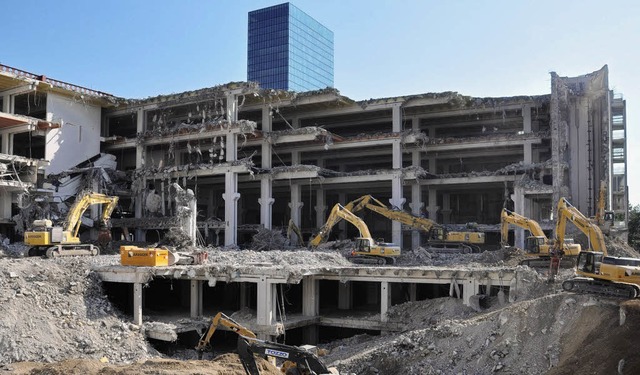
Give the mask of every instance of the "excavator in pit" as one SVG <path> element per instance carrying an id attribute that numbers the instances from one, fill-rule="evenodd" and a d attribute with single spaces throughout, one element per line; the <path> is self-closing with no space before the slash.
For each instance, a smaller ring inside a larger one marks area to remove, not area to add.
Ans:
<path id="1" fill-rule="evenodd" d="M 554 241 L 550 240 L 545 234 L 538 222 L 504 208 L 501 213 L 501 243 L 503 247 L 509 247 L 508 240 L 509 225 L 511 224 L 529 231 L 530 235 L 525 240 L 525 253 L 528 258 L 520 262 L 521 265 L 525 265 L 531 267 L 549 267 L 551 262 L 552 254 L 555 245 Z M 561 245 L 563 252 L 563 256 L 560 262 L 559 266 L 563 268 L 571 268 L 575 266 L 575 261 L 582 247 L 567 238 L 563 238 Z"/>
<path id="2" fill-rule="evenodd" d="M 355 248 L 352 250 L 350 260 L 355 263 L 364 264 L 376 264 L 380 265 L 387 264 L 395 264 L 396 258 L 400 256 L 401 252 L 400 247 L 393 244 L 374 240 L 372 237 L 368 227 L 364 221 L 339 203 L 333 207 L 327 220 L 315 237 L 310 240 L 309 247 L 314 248 L 327 241 L 332 228 L 339 222 L 344 219 L 354 225 L 360 231 L 360 236 L 355 239 Z"/>
<path id="3" fill-rule="evenodd" d="M 558 220 L 556 228 L 556 236 L 555 249 L 562 249 L 567 222 L 573 223 L 580 231 L 586 235 L 589 242 L 589 250 L 583 250 L 578 254 L 576 270 L 576 276 L 563 282 L 562 287 L 566 291 L 597 294 L 607 296 L 627 298 L 635 298 L 640 296 L 640 259 L 608 256 L 607 250 L 602 231 L 596 222 L 590 220 L 564 198 L 561 198 L 558 204 Z"/>
<path id="4" fill-rule="evenodd" d="M 258 339 L 255 333 L 238 323 L 220 311 L 214 316 L 208 329 L 202 335 L 195 349 L 201 358 L 203 352 L 210 349 L 210 340 L 219 326 L 238 335 L 237 351 L 244 369 L 247 375 L 260 375 L 254 354 L 275 362 L 276 357 L 283 362 L 280 368 L 285 375 L 311 375 L 338 374 L 337 369 L 327 367 L 316 354 L 305 348 L 262 340 Z"/>
<path id="5" fill-rule="evenodd" d="M 464 253 L 481 252 L 480 246 L 485 243 L 485 233 L 476 231 L 468 231 L 464 232 L 456 231 L 448 231 L 446 228 L 432 220 L 409 213 L 402 210 L 389 208 L 384 203 L 370 195 L 365 195 L 348 203 L 345 208 L 355 214 L 365 208 L 389 219 L 419 230 L 427 234 L 427 240 L 426 247 L 431 251 L 441 253 Z"/>
<path id="6" fill-rule="evenodd" d="M 63 256 L 90 255 L 94 256 L 100 254 L 100 248 L 93 244 L 82 244 L 78 235 L 81 223 L 81 219 L 86 210 L 91 206 L 97 204 L 103 205 L 100 221 L 100 232 L 98 238 L 99 243 L 108 243 L 111 239 L 109 224 L 110 217 L 118 202 L 118 197 L 91 192 L 80 195 L 71 207 L 62 226 L 54 226 L 51 220 L 47 219 L 34 220 L 32 229 L 24 233 L 24 242 L 31 247 L 28 252 L 28 256 L 45 256 L 49 258 Z"/>

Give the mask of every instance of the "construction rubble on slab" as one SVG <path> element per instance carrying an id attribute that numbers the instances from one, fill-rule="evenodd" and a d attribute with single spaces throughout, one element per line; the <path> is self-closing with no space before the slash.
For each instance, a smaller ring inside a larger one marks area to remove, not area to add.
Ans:
<path id="1" fill-rule="evenodd" d="M 532 258 L 531 240 L 539 240 L 535 253 L 551 264 L 558 254 L 543 254 L 543 248 L 563 242 L 567 249 L 606 251 L 614 257 L 640 258 L 640 254 L 626 244 L 628 215 L 625 101 L 608 87 L 608 67 L 574 78 L 551 73 L 551 94 L 497 98 L 468 97 L 452 91 L 354 101 L 332 88 L 302 93 L 262 88 L 254 82 L 240 82 L 144 99 L 126 99 L 0 65 L 0 266 L 0 374 L 245 374 L 239 343 L 285 344 L 282 350 L 312 344 L 323 362 L 343 374 L 503 374 L 640 373 L 640 357 L 636 355 L 640 302 L 635 298 L 616 298 L 564 291 L 562 282 L 574 279 L 575 268 L 532 268 L 521 263 Z M 595 238 L 576 225 L 559 226 L 562 203 L 568 201 L 604 234 L 605 249 L 594 249 Z M 216 329 L 204 352 L 194 350 L 220 311 L 237 327 Z M 550 242 L 521 225 L 501 225 L 506 211 L 533 220 Z M 261 375 L 283 373 L 270 362 L 257 360 Z M 63 256 L 86 249 L 92 249 L 94 256 Z"/>

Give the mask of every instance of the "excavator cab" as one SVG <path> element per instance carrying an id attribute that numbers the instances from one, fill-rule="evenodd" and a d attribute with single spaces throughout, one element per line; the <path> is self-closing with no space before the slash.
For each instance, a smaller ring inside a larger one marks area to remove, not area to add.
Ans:
<path id="1" fill-rule="evenodd" d="M 546 241 L 547 240 L 543 237 L 539 236 L 531 236 L 526 238 L 525 249 L 527 253 L 538 254 L 542 253 L 541 252 L 540 250 L 541 246 L 545 245 Z"/>
<path id="2" fill-rule="evenodd" d="M 583 276 L 587 276 L 601 273 L 600 272 L 600 266 L 604 257 L 603 253 L 583 251 L 579 253 L 577 263 L 577 268 L 578 274 Z"/>

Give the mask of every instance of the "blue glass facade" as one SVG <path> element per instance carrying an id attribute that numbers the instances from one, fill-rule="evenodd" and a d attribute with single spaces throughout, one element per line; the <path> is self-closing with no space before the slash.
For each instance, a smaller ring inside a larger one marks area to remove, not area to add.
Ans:
<path id="1" fill-rule="evenodd" d="M 333 55 L 333 32 L 296 7 L 289 3 L 285 3 L 249 12 L 248 19 L 248 45 L 247 80 L 260 82 L 261 87 L 296 91 L 300 92 L 332 87 L 334 82 L 333 73 L 334 64 Z"/>

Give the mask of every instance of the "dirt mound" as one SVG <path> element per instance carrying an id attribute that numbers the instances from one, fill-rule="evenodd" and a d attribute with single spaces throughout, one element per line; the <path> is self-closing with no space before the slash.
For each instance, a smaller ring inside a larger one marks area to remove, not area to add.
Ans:
<path id="1" fill-rule="evenodd" d="M 65 375 L 72 374 L 95 375 L 138 375 L 142 374 L 155 375 L 188 375 L 192 374 L 211 375 L 244 375 L 245 372 L 238 356 L 234 354 L 226 354 L 209 361 L 184 361 L 165 359 L 154 359 L 127 365 L 113 365 L 96 360 L 80 359 L 67 360 L 51 364 L 45 364 L 29 362 L 14 363 L 0 368 L 0 374 L 33 375 Z M 282 375 L 281 371 L 264 360 L 256 359 L 261 374 L 270 375 Z"/>
<path id="2" fill-rule="evenodd" d="M 637 349 L 640 342 L 638 331 L 640 327 L 640 300 L 630 300 L 622 303 L 618 306 L 614 305 L 605 305 L 589 306 L 582 311 L 580 317 L 570 329 L 570 333 L 562 338 L 561 343 L 564 349 L 557 367 L 550 370 L 548 374 L 552 375 L 573 374 L 640 374 L 640 357 L 637 353 Z"/>
<path id="3" fill-rule="evenodd" d="M 424 322 L 425 328 L 409 331 L 399 335 L 385 335 L 357 341 L 340 343 L 341 350 L 334 350 L 327 359 L 341 371 L 368 374 L 404 373 L 409 374 L 490 374 L 497 372 L 508 374 L 523 374 L 616 373 L 619 360 L 625 359 L 624 374 L 637 373 L 639 360 L 633 354 L 638 342 L 633 332 L 637 330 L 637 305 L 624 307 L 627 323 L 616 328 L 620 315 L 617 301 L 570 294 L 553 294 L 534 299 L 510 304 L 505 307 L 474 316 L 442 319 Z M 577 358 L 589 357 L 590 353 L 585 350 L 588 346 L 602 358 L 609 356 L 607 360 L 592 359 L 599 366 L 583 365 Z M 618 353 L 610 351 L 609 347 L 621 347 L 628 348 Z M 456 308 L 453 315 L 464 312 Z M 610 345 L 615 340 L 619 341 L 615 346 Z M 615 329 L 620 333 L 609 334 Z"/>
<path id="4" fill-rule="evenodd" d="M 107 358 L 112 362 L 129 362 L 149 357 L 157 352 L 149 347 L 140 328 L 131 324 L 114 309 L 101 290 L 100 282 L 90 271 L 91 264 L 101 261 L 100 257 L 73 258 L 55 259 L 26 258 L 20 259 L 0 259 L 0 354 L 0 363 L 10 363 L 20 361 L 34 361 L 49 362 L 72 358 Z"/>

